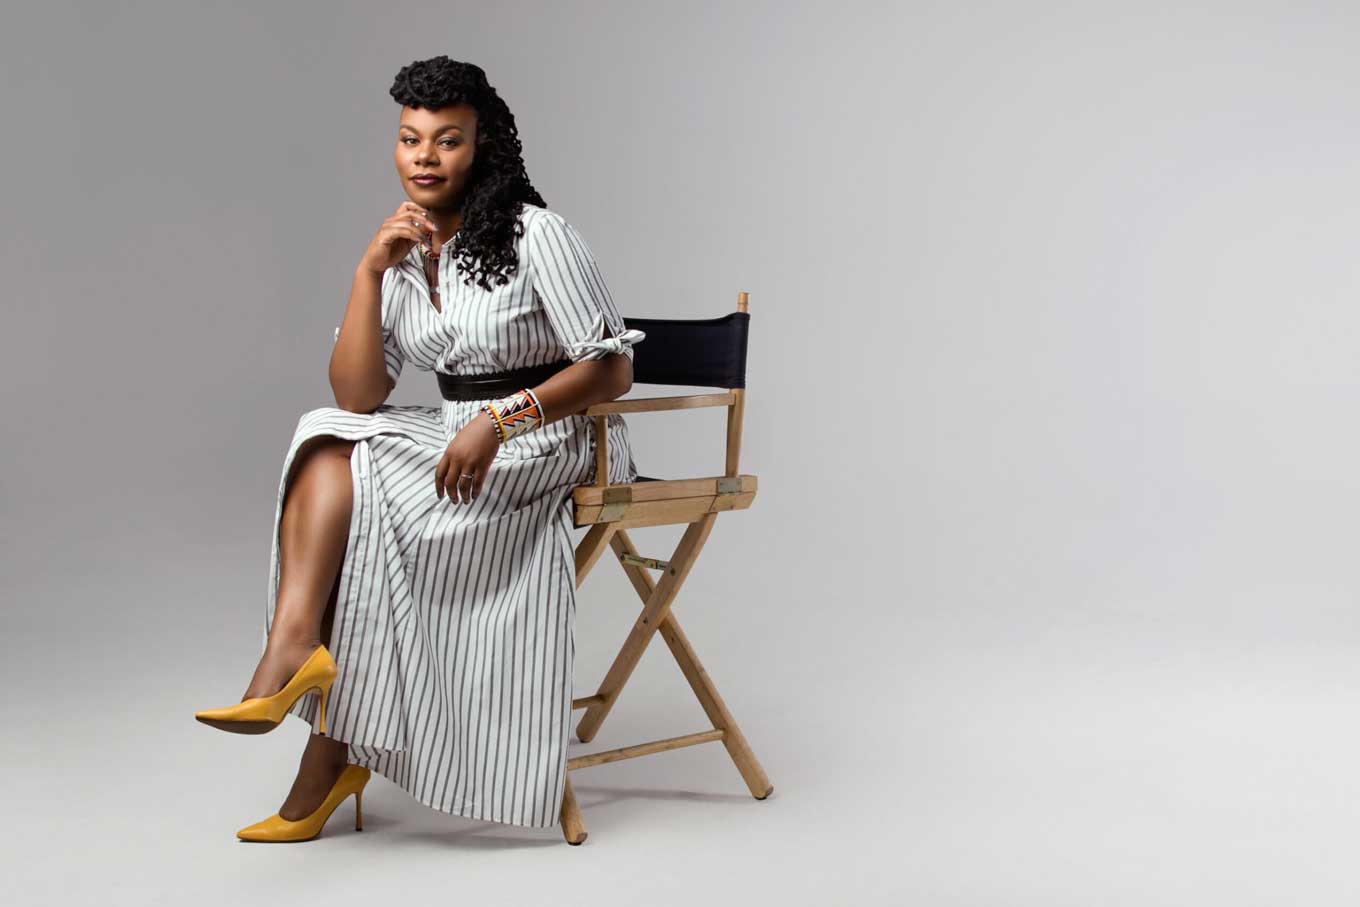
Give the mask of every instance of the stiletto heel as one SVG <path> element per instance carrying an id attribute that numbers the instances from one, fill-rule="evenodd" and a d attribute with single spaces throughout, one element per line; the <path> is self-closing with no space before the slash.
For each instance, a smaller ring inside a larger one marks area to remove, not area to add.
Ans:
<path id="1" fill-rule="evenodd" d="M 197 720 L 222 730 L 235 733 L 254 734 L 266 733 L 279 725 L 286 714 L 300 697 L 316 689 L 320 696 L 320 731 L 325 732 L 324 706 L 327 694 L 338 672 L 337 665 L 324 644 L 313 651 L 280 691 L 268 697 L 253 697 L 228 707 L 198 711 L 195 715 Z"/>
<path id="2" fill-rule="evenodd" d="M 310 815 L 299 820 L 284 819 L 277 813 L 266 819 L 238 831 L 237 835 L 241 840 L 264 842 L 295 842 L 309 840 L 318 836 L 327 821 L 338 805 L 353 793 L 355 797 L 356 819 L 356 830 L 362 830 L 360 803 L 361 794 L 371 775 L 370 768 L 351 763 L 346 765 L 323 801 Z"/>

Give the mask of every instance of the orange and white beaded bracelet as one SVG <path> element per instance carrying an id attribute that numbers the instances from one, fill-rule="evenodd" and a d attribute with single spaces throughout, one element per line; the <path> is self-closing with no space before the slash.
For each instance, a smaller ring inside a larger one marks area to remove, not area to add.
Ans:
<path id="1" fill-rule="evenodd" d="M 493 421 L 501 443 L 520 434 L 538 429 L 544 424 L 543 411 L 538 399 L 531 389 L 525 388 L 507 397 L 485 403 L 479 409 L 487 413 Z"/>

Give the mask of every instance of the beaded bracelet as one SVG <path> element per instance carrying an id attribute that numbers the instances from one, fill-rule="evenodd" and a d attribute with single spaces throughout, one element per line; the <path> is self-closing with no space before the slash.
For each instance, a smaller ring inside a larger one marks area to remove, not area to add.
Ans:
<path id="1" fill-rule="evenodd" d="M 526 388 L 504 398 L 485 403 L 479 408 L 490 416 L 495 426 L 498 438 L 502 443 L 520 434 L 541 428 L 544 423 L 542 407 L 532 389 Z"/>

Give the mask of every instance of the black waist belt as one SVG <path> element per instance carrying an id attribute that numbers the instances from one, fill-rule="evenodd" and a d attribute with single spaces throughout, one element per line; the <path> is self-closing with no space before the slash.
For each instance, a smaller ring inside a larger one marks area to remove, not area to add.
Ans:
<path id="1" fill-rule="evenodd" d="M 532 387 L 543 382 L 562 369 L 574 363 L 570 359 L 505 371 L 473 375 L 456 375 L 435 371 L 441 395 L 445 400 L 483 400 L 506 396 L 527 387 Z"/>

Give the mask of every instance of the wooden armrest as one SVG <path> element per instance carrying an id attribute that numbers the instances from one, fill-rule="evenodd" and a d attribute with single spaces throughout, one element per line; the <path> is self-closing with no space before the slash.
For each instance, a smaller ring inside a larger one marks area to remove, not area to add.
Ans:
<path id="1" fill-rule="evenodd" d="M 654 412 L 706 407 L 731 406 L 736 402 L 736 395 L 730 392 L 725 393 L 681 395 L 617 400 L 595 404 L 575 414 L 590 416 L 599 416 L 616 413 Z"/>

